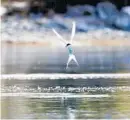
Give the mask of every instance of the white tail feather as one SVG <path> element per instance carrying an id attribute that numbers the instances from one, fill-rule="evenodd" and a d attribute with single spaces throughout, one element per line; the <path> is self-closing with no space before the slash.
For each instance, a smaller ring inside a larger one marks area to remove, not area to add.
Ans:
<path id="1" fill-rule="evenodd" d="M 67 43 L 67 41 L 57 32 L 54 28 L 52 29 L 53 31 L 60 40 L 63 40 L 61 41 L 65 43 L 66 45 Z"/>
<path id="2" fill-rule="evenodd" d="M 70 42 L 71 44 L 75 35 L 76 27 L 76 23 L 75 22 L 71 23 L 73 24 L 72 29 L 71 37 Z"/>

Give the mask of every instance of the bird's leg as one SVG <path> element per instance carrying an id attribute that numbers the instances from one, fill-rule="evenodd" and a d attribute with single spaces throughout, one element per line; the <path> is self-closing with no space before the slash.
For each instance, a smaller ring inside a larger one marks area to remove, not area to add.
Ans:
<path id="1" fill-rule="evenodd" d="M 78 66 L 79 66 L 78 62 L 75 56 L 73 54 L 73 59 L 77 65 Z"/>
<path id="2" fill-rule="evenodd" d="M 66 67 L 67 70 L 70 62 L 71 62 L 72 58 L 72 56 L 69 56 Z"/>

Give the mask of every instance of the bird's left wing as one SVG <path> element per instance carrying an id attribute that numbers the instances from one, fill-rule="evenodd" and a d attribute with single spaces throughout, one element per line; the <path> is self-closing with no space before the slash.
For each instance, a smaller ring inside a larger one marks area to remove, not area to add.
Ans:
<path id="1" fill-rule="evenodd" d="M 66 45 L 67 43 L 67 42 L 57 31 L 53 28 L 52 30 L 61 41 L 62 39 L 62 43 L 63 41 Z"/>

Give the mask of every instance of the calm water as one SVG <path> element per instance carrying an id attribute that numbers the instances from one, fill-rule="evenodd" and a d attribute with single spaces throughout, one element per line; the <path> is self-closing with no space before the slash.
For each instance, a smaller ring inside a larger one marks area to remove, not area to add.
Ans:
<path id="1" fill-rule="evenodd" d="M 38 47 L 31 46 L 27 46 L 23 45 L 19 46 L 13 45 L 2 45 L 2 73 L 53 73 L 102 73 L 109 73 L 126 72 L 130 72 L 130 48 L 126 47 L 116 47 L 118 48 L 112 47 L 101 48 L 99 47 L 85 47 L 87 48 L 78 47 L 74 48 L 74 52 L 77 59 L 79 63 L 80 67 L 76 67 L 74 63 L 72 62 L 67 72 L 66 69 L 65 69 L 68 57 L 68 54 L 66 48 L 62 47 L 52 48 L 54 47 L 37 46 Z"/>
<path id="2" fill-rule="evenodd" d="M 2 92 L 2 97 L 1 101 L 2 105 L 2 118 L 5 119 L 67 119 L 71 120 L 80 119 L 125 119 L 130 118 L 130 79 L 77 79 L 73 80 L 71 79 L 63 80 L 65 79 L 53 80 L 41 80 L 2 80 L 2 84 L 1 88 Z M 40 47 L 16 46 L 7 45 L 2 47 L 2 73 L 6 74 L 17 73 L 102 73 L 106 73 L 110 72 L 113 73 L 126 72 L 126 73 L 130 72 L 130 48 L 119 48 L 115 49 L 111 48 L 106 48 L 102 49 L 98 48 L 87 48 L 83 49 L 75 48 L 75 54 L 80 65 L 80 68 L 78 68 L 72 63 L 68 71 L 65 70 L 66 60 L 67 62 L 68 54 L 64 48 L 62 52 L 58 49 Z"/>

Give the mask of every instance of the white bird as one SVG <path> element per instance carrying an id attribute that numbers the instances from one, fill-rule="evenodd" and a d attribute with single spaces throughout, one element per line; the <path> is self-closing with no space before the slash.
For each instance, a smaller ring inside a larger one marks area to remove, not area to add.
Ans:
<path id="1" fill-rule="evenodd" d="M 52 29 L 53 31 L 60 40 L 62 40 L 62 41 L 66 46 L 68 50 L 69 54 L 69 56 L 66 67 L 67 70 L 69 64 L 73 59 L 74 61 L 77 65 L 78 67 L 79 65 L 74 54 L 73 55 L 72 44 L 75 34 L 76 28 L 76 23 L 75 22 L 71 23 L 73 24 L 72 29 L 71 38 L 70 36 L 70 41 L 65 40 L 54 28 Z"/>

